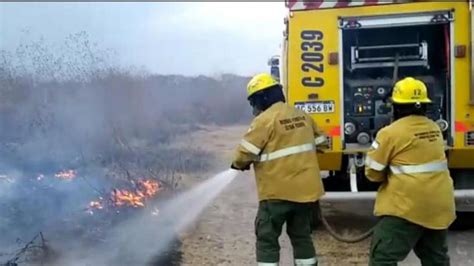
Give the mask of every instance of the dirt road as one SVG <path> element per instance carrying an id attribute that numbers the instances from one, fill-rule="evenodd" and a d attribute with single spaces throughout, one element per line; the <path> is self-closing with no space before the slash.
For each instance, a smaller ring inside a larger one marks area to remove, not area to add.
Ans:
<path id="1" fill-rule="evenodd" d="M 183 237 L 182 251 L 183 255 L 183 265 L 255 265 L 255 250 L 254 221 L 257 208 L 257 198 L 254 178 L 252 172 L 244 172 L 208 207 L 194 226 L 190 228 Z M 369 240 L 356 244 L 344 244 L 332 239 L 326 231 L 322 228 L 313 233 L 319 265 L 367 265 L 369 245 Z M 242 135 L 248 128 L 244 126 L 234 126 L 232 127 L 209 127 L 192 135 L 189 140 L 189 145 L 199 144 L 199 146 L 217 155 L 219 160 L 216 164 L 216 172 L 227 169 L 233 149 L 239 142 Z M 375 219 L 371 216 L 372 208 L 372 203 L 351 203 L 337 204 L 325 203 L 323 211 L 329 216 L 329 220 L 342 234 L 349 235 L 358 234 L 375 223 Z M 450 249 L 453 265 L 474 265 L 473 253 L 471 244 L 474 239 L 474 231 L 461 233 L 451 233 L 450 238 Z M 280 265 L 292 265 L 292 252 L 287 235 L 283 234 L 280 241 L 282 247 Z M 412 253 L 402 265 L 420 265 L 416 258 Z"/>

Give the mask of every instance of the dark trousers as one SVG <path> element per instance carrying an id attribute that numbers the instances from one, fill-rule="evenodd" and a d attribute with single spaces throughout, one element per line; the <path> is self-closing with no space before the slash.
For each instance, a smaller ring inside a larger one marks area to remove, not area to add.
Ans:
<path id="1" fill-rule="evenodd" d="M 376 226 L 372 240 L 370 252 L 370 257 L 369 266 L 392 266 L 404 260 L 412 249 L 420 260 L 423 266 L 446 266 L 450 264 L 449 260 L 447 242 L 447 230 L 431 230 L 397 217 L 389 216 L 384 216 Z"/>
<path id="2" fill-rule="evenodd" d="M 315 251 L 311 236 L 311 224 L 313 203 L 299 203 L 277 200 L 266 200 L 260 202 L 257 215 L 255 222 L 256 245 L 257 261 L 260 262 L 275 263 L 279 261 L 280 246 L 278 240 L 281 234 L 283 225 L 286 223 L 287 233 L 291 241 L 292 246 L 295 259 L 306 259 L 315 258 Z"/>

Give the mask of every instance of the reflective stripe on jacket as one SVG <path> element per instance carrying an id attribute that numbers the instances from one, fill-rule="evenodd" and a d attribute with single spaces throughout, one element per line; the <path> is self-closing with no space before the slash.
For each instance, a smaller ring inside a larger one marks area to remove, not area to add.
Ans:
<path id="1" fill-rule="evenodd" d="M 389 215 L 397 216 L 430 229 L 447 229 L 455 218 L 454 187 L 449 173 L 442 134 L 436 124 L 431 120 L 423 116 L 410 116 L 397 120 L 392 124 L 380 130 L 366 158 L 366 175 L 371 181 L 382 182 L 377 195 L 374 212 L 376 216 Z"/>
<path id="2" fill-rule="evenodd" d="M 280 102 L 273 105 L 254 119 L 248 131 L 235 152 L 233 164 L 241 168 L 253 163 L 255 172 L 259 200 L 274 199 L 286 200 L 296 202 L 314 202 L 324 194 L 316 153 L 316 149 L 327 147 L 327 139 L 318 129 L 315 123 L 306 113 Z"/>

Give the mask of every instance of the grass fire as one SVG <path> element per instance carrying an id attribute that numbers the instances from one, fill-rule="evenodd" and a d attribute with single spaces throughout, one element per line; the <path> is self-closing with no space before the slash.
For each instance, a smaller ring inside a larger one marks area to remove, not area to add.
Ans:
<path id="1" fill-rule="evenodd" d="M 87 213 L 93 214 L 95 210 L 101 210 L 105 208 L 120 208 L 124 207 L 143 208 L 147 200 L 150 200 L 156 196 L 159 192 L 162 187 L 161 187 L 159 182 L 154 180 L 148 179 L 141 179 L 136 182 L 136 187 L 134 190 L 128 189 L 122 189 L 114 188 L 110 193 L 109 197 L 106 200 L 102 197 L 96 200 L 91 201 L 86 209 Z"/>
<path id="2" fill-rule="evenodd" d="M 177 235 L 171 224 L 166 206 L 175 196 L 193 185 L 191 181 L 210 174 L 217 157 L 196 143 L 186 141 L 192 133 L 206 128 L 211 124 L 227 125 L 246 120 L 249 116 L 242 88 L 248 78 L 234 75 L 223 75 L 219 77 L 192 77 L 136 73 L 116 66 L 111 62 L 107 51 L 87 46 L 89 38 L 85 32 L 70 35 L 64 47 L 56 48 L 47 43 L 34 42 L 23 45 L 13 52 L 0 51 L 0 84 L 1 103 L 0 108 L 0 190 L 0 265 L 13 261 L 18 264 L 73 265 L 77 261 L 99 265 L 123 265 L 122 255 L 113 252 L 118 248 L 130 250 L 128 265 L 139 265 L 164 252 L 169 247 L 147 242 L 148 237 L 154 236 L 175 240 Z M 161 263 L 154 265 L 172 265 L 179 260 L 179 247 L 171 246 L 174 251 L 160 259 Z M 214 94 L 216 90 L 224 92 L 224 97 Z M 76 63 L 65 62 L 60 58 L 68 58 Z M 43 68 L 29 70 L 26 65 Z M 128 242 L 138 241 L 132 248 Z M 185 209 L 189 204 L 182 204 L 180 208 Z M 41 248 L 37 243 L 41 234 Z M 80 58 L 90 53 L 92 57 Z"/>
<path id="3" fill-rule="evenodd" d="M 146 265 L 157 256 L 161 258 L 153 265 L 179 265 L 181 248 L 175 225 L 191 220 L 185 216 L 201 210 L 200 200 L 188 199 L 170 210 L 169 205 L 190 189 L 206 181 L 219 167 L 220 158 L 203 144 L 192 139 L 193 134 L 214 126 L 226 126 L 246 122 L 250 118 L 244 89 L 248 76 L 215 72 L 201 75 L 161 72 L 139 67 L 126 60 L 101 37 L 81 26 L 68 29 L 52 38 L 47 34 L 42 37 L 35 35 L 41 31 L 24 28 L 22 37 L 7 47 L 2 45 L 12 40 L 1 33 L 0 52 L 0 233 L 0 265 L 37 265 L 60 266 L 93 265 Z M 0 18 L 12 12 L 1 12 L 11 4 L 0 3 Z M 216 192 L 208 189 L 202 199 L 207 199 Z M 28 23 L 32 21 L 29 16 L 21 21 Z M 164 65 L 166 60 L 152 60 Z M 16 24 L 7 29 L 16 31 Z"/>

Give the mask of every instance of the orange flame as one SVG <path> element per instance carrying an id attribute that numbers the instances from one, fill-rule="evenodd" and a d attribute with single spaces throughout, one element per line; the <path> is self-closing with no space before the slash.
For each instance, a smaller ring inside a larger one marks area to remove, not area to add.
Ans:
<path id="1" fill-rule="evenodd" d="M 149 179 L 147 180 L 139 180 L 137 183 L 137 189 L 134 191 L 115 189 L 112 192 L 111 198 L 114 205 L 118 207 L 122 206 L 137 207 L 145 207 L 145 200 L 154 196 L 159 192 L 160 186 L 158 182 L 154 180 Z"/>
<path id="2" fill-rule="evenodd" d="M 71 180 L 75 178 L 77 174 L 76 171 L 72 170 L 65 170 L 55 174 L 55 177 L 64 180 Z"/>
<path id="3" fill-rule="evenodd" d="M 141 191 L 144 195 L 147 198 L 155 196 L 158 192 L 160 188 L 160 186 L 158 182 L 153 180 L 139 180 L 138 183 L 141 188 L 140 193 Z"/>
<path id="4" fill-rule="evenodd" d="M 123 189 L 113 189 L 110 196 L 110 202 L 113 207 L 129 207 L 140 208 L 145 207 L 145 201 L 150 198 L 156 196 L 160 189 L 160 183 L 154 180 L 148 179 L 144 180 L 138 180 L 136 188 L 134 191 Z M 87 209 L 89 213 L 93 214 L 92 209 L 103 209 L 104 207 L 102 201 L 91 201 Z"/>
<path id="5" fill-rule="evenodd" d="M 127 190 L 123 190 L 115 189 L 112 192 L 112 201 L 115 206 L 119 207 L 123 206 L 138 207 L 144 207 L 144 198 L 143 194 L 139 192 L 135 193 Z"/>

